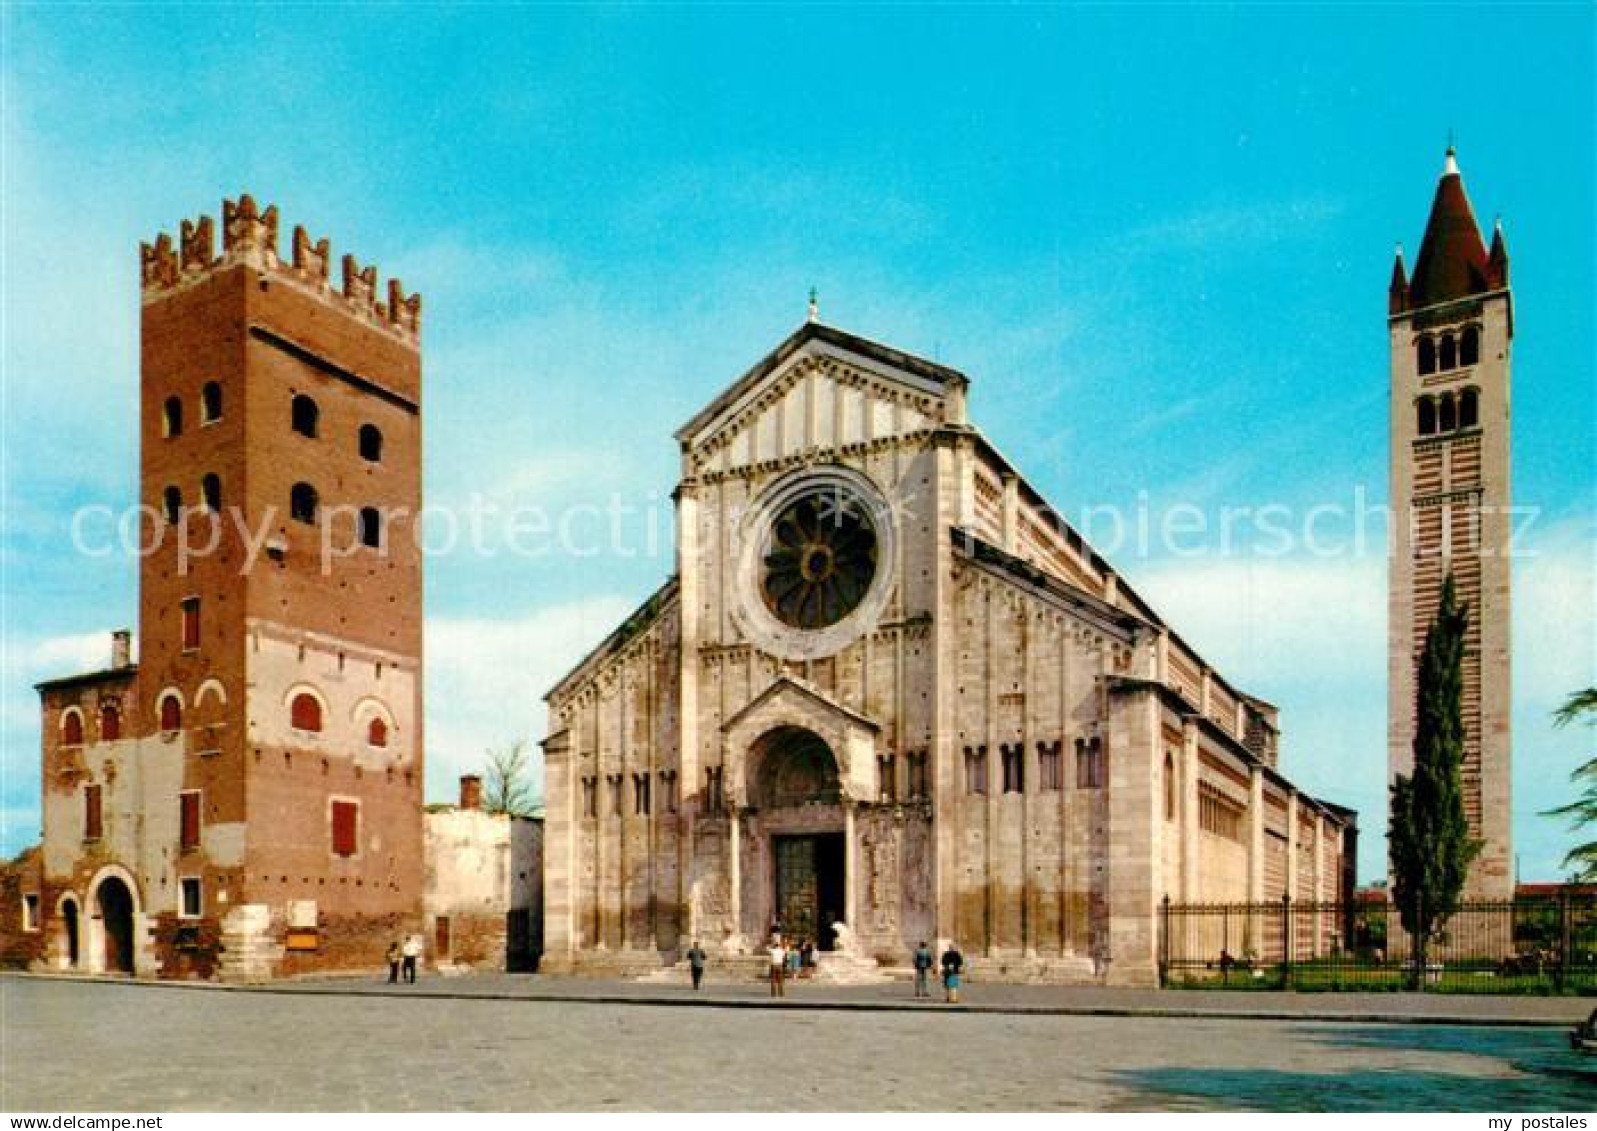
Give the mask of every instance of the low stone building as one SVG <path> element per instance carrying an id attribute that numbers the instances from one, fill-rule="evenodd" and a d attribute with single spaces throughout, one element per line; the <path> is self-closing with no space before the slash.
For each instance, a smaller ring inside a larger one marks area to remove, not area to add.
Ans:
<path id="1" fill-rule="evenodd" d="M 432 963 L 441 969 L 534 970 L 542 948 L 543 830 L 541 818 L 484 811 L 481 779 L 473 774 L 461 777 L 458 805 L 429 805 L 424 821 L 426 863 L 422 903 Z"/>
<path id="2" fill-rule="evenodd" d="M 550 691 L 547 752 L 546 970 L 641 971 L 674 961 L 693 938 L 724 958 L 755 950 L 774 925 L 828 948 L 843 921 L 858 953 L 901 965 L 919 940 L 954 939 L 987 977 L 1153 983 L 1160 901 L 1336 899 L 1343 888 L 1349 814 L 1298 791 L 1279 769 L 1276 708 L 1234 686 L 1199 655 L 968 421 L 963 373 L 810 320 L 678 431 L 677 573 Z"/>
<path id="3" fill-rule="evenodd" d="M 43 929 L 44 884 L 40 846 L 34 844 L 11 860 L 0 862 L 0 969 L 27 969 L 45 966 L 51 941 Z M 70 932 L 64 931 L 54 940 L 56 947 L 64 952 L 60 957 L 67 958 L 80 945 L 75 921 Z"/>

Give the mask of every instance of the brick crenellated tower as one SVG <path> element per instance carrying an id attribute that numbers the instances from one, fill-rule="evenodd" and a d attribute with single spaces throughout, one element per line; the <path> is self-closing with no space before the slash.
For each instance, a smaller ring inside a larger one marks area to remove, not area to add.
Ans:
<path id="1" fill-rule="evenodd" d="M 1469 896 L 1507 899 L 1514 886 L 1511 825 L 1510 452 L 1510 363 L 1514 319 L 1506 248 L 1500 224 L 1487 248 L 1464 189 L 1454 152 L 1450 147 L 1411 278 L 1398 252 L 1389 292 L 1391 493 L 1395 530 L 1389 587 L 1389 776 L 1407 772 L 1412 763 L 1416 665 L 1448 571 L 1470 615 L 1464 663 L 1464 797 L 1471 835 L 1484 843 L 1467 881 Z"/>
<path id="2" fill-rule="evenodd" d="M 140 558 L 139 663 L 119 654 L 108 671 L 43 684 L 46 879 L 57 920 L 54 965 L 177 976 L 208 973 L 251 980 L 300 970 L 373 965 L 396 933 L 418 925 L 422 879 L 422 566 L 413 526 L 421 505 L 420 300 L 392 280 L 380 303 L 375 270 L 343 257 L 341 281 L 331 280 L 329 247 L 295 228 L 289 259 L 278 258 L 277 209 L 224 201 L 219 253 L 212 219 L 183 223 L 176 247 L 166 234 L 141 248 L 141 502 L 147 553 Z"/>

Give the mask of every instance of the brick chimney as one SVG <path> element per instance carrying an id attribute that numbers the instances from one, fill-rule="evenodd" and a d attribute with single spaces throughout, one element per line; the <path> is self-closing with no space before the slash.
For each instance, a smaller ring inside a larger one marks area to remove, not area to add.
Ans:
<path id="1" fill-rule="evenodd" d="M 111 666 L 113 670 L 125 669 L 131 665 L 131 629 L 119 629 L 112 632 Z"/>
<path id="2" fill-rule="evenodd" d="M 460 785 L 459 808 L 463 810 L 480 810 L 482 801 L 482 784 L 480 776 L 473 774 L 461 775 Z"/>

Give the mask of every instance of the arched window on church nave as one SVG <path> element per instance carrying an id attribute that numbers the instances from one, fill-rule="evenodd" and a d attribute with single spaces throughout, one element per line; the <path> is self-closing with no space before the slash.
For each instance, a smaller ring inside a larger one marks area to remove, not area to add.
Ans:
<path id="1" fill-rule="evenodd" d="M 1460 343 L 1460 353 L 1459 362 L 1461 366 L 1472 366 L 1479 363 L 1480 333 L 1478 327 L 1472 325 L 1465 328 L 1462 332 Z"/>
<path id="2" fill-rule="evenodd" d="M 1417 370 L 1420 375 L 1427 375 L 1436 372 L 1436 349 L 1434 340 L 1427 335 L 1419 339 L 1416 346 L 1417 362 Z"/>
<path id="3" fill-rule="evenodd" d="M 169 398 L 164 402 L 162 414 L 162 435 L 169 438 L 181 435 L 183 427 L 183 415 L 182 402 L 180 398 L 174 396 Z"/>
<path id="4" fill-rule="evenodd" d="M 1478 390 L 1473 387 L 1467 387 L 1459 394 L 1458 409 L 1458 428 L 1463 429 L 1469 429 L 1477 427 L 1479 422 L 1479 410 L 1478 405 L 1479 397 Z"/>
<path id="5" fill-rule="evenodd" d="M 1456 341 L 1452 333 L 1443 334 L 1440 345 L 1438 364 L 1440 370 L 1445 371 L 1454 369 L 1458 366 Z"/>
<path id="6" fill-rule="evenodd" d="M 1418 398 L 1416 405 L 1416 421 L 1417 435 L 1426 436 L 1434 434 L 1436 430 L 1436 407 L 1434 401 L 1430 396 Z"/>
<path id="7" fill-rule="evenodd" d="M 1439 418 L 1439 430 L 1444 433 L 1454 431 L 1457 426 L 1457 414 L 1455 402 L 1452 393 L 1444 393 L 1440 399 Z"/>

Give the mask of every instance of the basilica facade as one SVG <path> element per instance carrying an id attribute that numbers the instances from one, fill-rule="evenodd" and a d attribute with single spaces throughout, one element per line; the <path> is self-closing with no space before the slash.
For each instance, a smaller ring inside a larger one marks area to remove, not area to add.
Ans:
<path id="1" fill-rule="evenodd" d="M 1161 902 L 1335 900 L 1347 894 L 1353 814 L 1296 790 L 1277 767 L 1278 712 L 1217 673 L 1021 476 L 966 416 L 967 377 L 955 370 L 809 320 L 682 427 L 676 574 L 550 691 L 546 751 L 545 970 L 640 972 L 674 962 L 693 940 L 723 958 L 754 952 L 774 926 L 826 948 L 845 937 L 854 956 L 901 965 L 919 941 L 956 941 L 986 978 L 1147 983 L 1156 980 Z"/>

